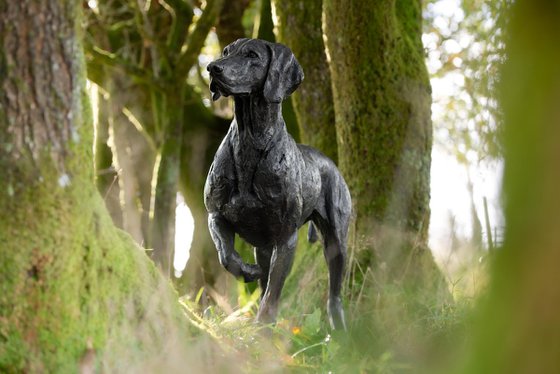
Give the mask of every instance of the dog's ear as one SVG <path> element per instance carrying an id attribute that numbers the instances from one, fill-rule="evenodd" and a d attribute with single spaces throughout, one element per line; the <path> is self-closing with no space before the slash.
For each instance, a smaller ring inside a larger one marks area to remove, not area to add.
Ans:
<path id="1" fill-rule="evenodd" d="M 266 101 L 273 103 L 280 103 L 293 92 L 294 92 L 302 81 L 304 77 L 303 71 L 301 67 L 290 49 L 282 44 L 272 43 L 266 43 L 270 53 L 270 60 L 267 77 L 263 89 L 263 95 Z"/>

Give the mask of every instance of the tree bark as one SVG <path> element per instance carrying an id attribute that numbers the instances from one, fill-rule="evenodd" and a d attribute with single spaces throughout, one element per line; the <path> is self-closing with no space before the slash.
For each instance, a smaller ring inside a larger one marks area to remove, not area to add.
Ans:
<path id="1" fill-rule="evenodd" d="M 427 263 L 434 264 L 428 251 L 424 251 L 429 221 L 430 174 L 432 133 L 430 114 L 431 90 L 421 42 L 422 24 L 420 0 L 392 0 L 346 3 L 333 0 L 325 0 L 323 26 L 332 81 L 338 148 L 339 165 L 351 191 L 356 215 L 355 232 L 358 246 L 373 246 L 380 261 L 392 263 L 403 272 L 402 256 L 395 256 L 403 246 L 402 238 L 406 235 L 404 255 L 409 256 L 412 247 L 429 256 Z M 387 243 L 397 240 L 397 244 L 391 245 Z"/>
<path id="2" fill-rule="evenodd" d="M 291 0 L 283 1 L 275 0 L 273 3 L 274 11 L 277 17 L 277 39 L 291 48 L 304 70 L 305 78 L 298 89 L 292 96 L 292 100 L 298 121 L 301 141 L 318 149 L 334 161 L 337 161 L 337 151 L 334 109 L 329 68 L 326 57 L 322 29 L 322 0 L 315 0 L 303 2 L 299 0 Z"/>
<path id="3" fill-rule="evenodd" d="M 93 141 L 93 126 L 85 86 L 84 63 L 80 39 L 75 32 L 80 29 L 81 3 L 73 0 L 0 2 L 0 195 L 0 243 L 0 368 L 0 372 L 77 372 L 80 358 L 91 350 L 97 352 L 98 359 L 113 352 L 127 353 L 142 361 L 140 351 L 149 346 L 137 336 L 139 325 L 150 330 L 150 343 L 158 342 L 159 350 L 172 328 L 180 330 L 178 306 L 173 301 L 171 290 L 163 283 L 149 260 L 127 235 L 114 227 L 94 184 L 92 145 Z M 157 320 L 146 313 L 146 305 L 157 312 Z"/>

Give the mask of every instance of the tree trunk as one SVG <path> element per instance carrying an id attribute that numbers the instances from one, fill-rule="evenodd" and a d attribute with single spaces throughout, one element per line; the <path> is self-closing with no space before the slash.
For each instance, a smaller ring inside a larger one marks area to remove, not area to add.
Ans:
<path id="1" fill-rule="evenodd" d="M 147 243 L 146 226 L 144 221 L 146 214 L 150 209 L 150 201 L 151 189 L 145 186 L 151 186 L 153 166 L 155 157 L 155 149 L 151 148 L 145 137 L 140 133 L 123 113 L 124 106 L 139 99 L 130 85 L 121 75 L 113 76 L 112 81 L 105 85 L 110 93 L 110 98 L 107 102 L 110 118 L 110 127 L 112 134 L 111 144 L 113 152 L 113 163 L 117 168 L 123 224 L 122 228 L 131 235 L 136 242 L 144 247 Z"/>
<path id="2" fill-rule="evenodd" d="M 118 228 L 123 228 L 123 213 L 121 207 L 119 195 L 120 195 L 119 181 L 118 174 L 113 162 L 113 152 L 109 145 L 111 116 L 110 109 L 111 103 L 100 93 L 98 93 L 98 118 L 95 127 L 95 166 L 95 175 L 97 188 L 102 197 L 114 223 Z"/>
<path id="3" fill-rule="evenodd" d="M 317 148 L 334 161 L 337 162 L 337 151 L 335 121 L 330 74 L 325 52 L 322 29 L 322 0 L 315 0 L 304 2 L 297 0 L 291 0 L 283 1 L 275 0 L 273 4 L 278 21 L 276 25 L 278 40 L 291 48 L 304 70 L 305 78 L 298 90 L 292 96 L 292 100 L 298 121 L 301 141 Z"/>
<path id="4" fill-rule="evenodd" d="M 98 121 L 95 141 L 96 147 L 96 169 L 97 185 L 115 224 L 129 233 L 138 244 L 146 247 L 150 241 L 150 218 L 153 171 L 157 152 L 154 140 L 153 114 L 150 108 L 149 90 L 145 86 L 135 85 L 121 72 L 112 71 L 110 77 L 104 73 L 102 79 L 94 75 L 104 94 L 99 96 L 98 109 Z M 98 70 L 105 71 L 106 67 L 100 66 Z"/>
<path id="5" fill-rule="evenodd" d="M 501 106 L 504 111 L 504 141 L 505 153 L 504 182 L 506 229 L 503 249 L 496 253 L 489 293 L 483 305 L 470 362 L 464 373 L 547 373 L 560 372 L 560 294 L 558 265 L 560 261 L 560 167 L 560 148 L 557 143 L 560 138 L 560 58 L 560 7 L 547 1 L 521 0 L 513 3 L 506 50 L 508 58 L 501 74 Z"/>
<path id="6" fill-rule="evenodd" d="M 358 241 L 354 246 L 374 247 L 379 260 L 393 266 L 400 274 L 408 268 L 401 255 L 425 258 L 432 268 L 434 260 L 425 248 L 429 219 L 430 175 L 432 132 L 430 115 L 431 93 L 421 40 L 422 31 L 421 0 L 392 0 L 348 3 L 332 0 L 325 0 L 323 26 L 332 81 L 338 148 L 339 165 L 351 191 L 356 215 L 355 234 Z"/>
<path id="7" fill-rule="evenodd" d="M 159 165 L 157 167 L 157 173 L 154 208 L 154 216 L 152 227 L 151 247 L 153 248 L 153 258 L 167 276 L 171 277 L 171 269 L 173 265 L 176 203 L 177 185 L 179 178 L 182 140 L 184 128 L 183 107 L 183 88 L 181 83 L 174 96 L 165 95 L 163 100 L 165 113 L 162 114 L 164 121 L 164 136 Z"/>
<path id="8" fill-rule="evenodd" d="M 242 23 L 244 13 L 250 2 L 250 0 L 231 0 L 225 2 L 220 12 L 218 24 L 216 28 L 216 31 L 221 48 L 223 48 L 238 39 L 245 37 L 245 30 Z"/>
<path id="9" fill-rule="evenodd" d="M 80 1 L 21 1 L 0 3 L 0 207 L 0 254 L 0 372 L 77 372 L 81 357 L 91 353 L 101 360 L 105 355 L 131 354 L 141 362 L 145 353 L 153 348 L 139 337 L 139 326 L 149 331 L 150 343 L 159 346 L 153 352 L 160 350 L 171 330 L 181 328 L 177 321 L 179 313 L 169 288 L 163 283 L 146 256 L 127 235 L 114 227 L 94 184 L 92 148 L 93 128 L 85 86 L 84 64 L 80 40 L 75 33 L 80 27 Z"/>

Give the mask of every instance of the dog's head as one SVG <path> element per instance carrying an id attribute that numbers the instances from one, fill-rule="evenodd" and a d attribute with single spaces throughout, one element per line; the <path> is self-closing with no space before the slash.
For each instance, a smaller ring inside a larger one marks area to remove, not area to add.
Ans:
<path id="1" fill-rule="evenodd" d="M 213 95 L 213 100 L 217 100 L 222 95 L 226 97 L 230 95 L 236 96 L 251 95 L 261 93 L 267 102 L 279 103 L 287 97 L 299 86 L 304 76 L 301 67 L 290 49 L 282 44 L 272 43 L 257 39 L 250 39 L 242 38 L 225 47 L 221 58 L 209 64 L 207 68 L 211 77 L 210 89 Z"/>

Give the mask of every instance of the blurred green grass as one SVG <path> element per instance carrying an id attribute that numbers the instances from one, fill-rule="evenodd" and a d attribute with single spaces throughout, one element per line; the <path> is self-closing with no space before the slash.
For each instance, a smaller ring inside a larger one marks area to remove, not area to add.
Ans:
<path id="1" fill-rule="evenodd" d="M 328 288 L 327 270 L 320 245 L 307 243 L 301 234 L 293 269 L 284 288 L 278 321 L 275 325 L 264 326 L 254 323 L 261 291 L 252 284 L 237 283 L 237 304 L 230 307 L 235 311 L 229 315 L 216 305 L 200 310 L 198 300 L 182 298 L 181 302 L 192 325 L 195 336 L 211 335 L 220 348 L 238 357 L 227 368 L 232 372 L 305 372 L 370 373 L 444 372 L 460 357 L 469 338 L 469 323 L 476 298 L 470 284 L 474 277 L 484 279 L 486 275 L 485 261 L 470 261 L 457 273 L 447 276 L 447 286 L 450 292 L 427 292 L 381 275 L 382 271 L 371 268 L 361 272 L 351 271 L 343 291 L 348 325 L 348 332 L 331 331 L 326 314 Z M 348 269 L 356 268 L 356 264 L 350 263 Z M 485 283 L 481 279 L 478 293 Z"/>

